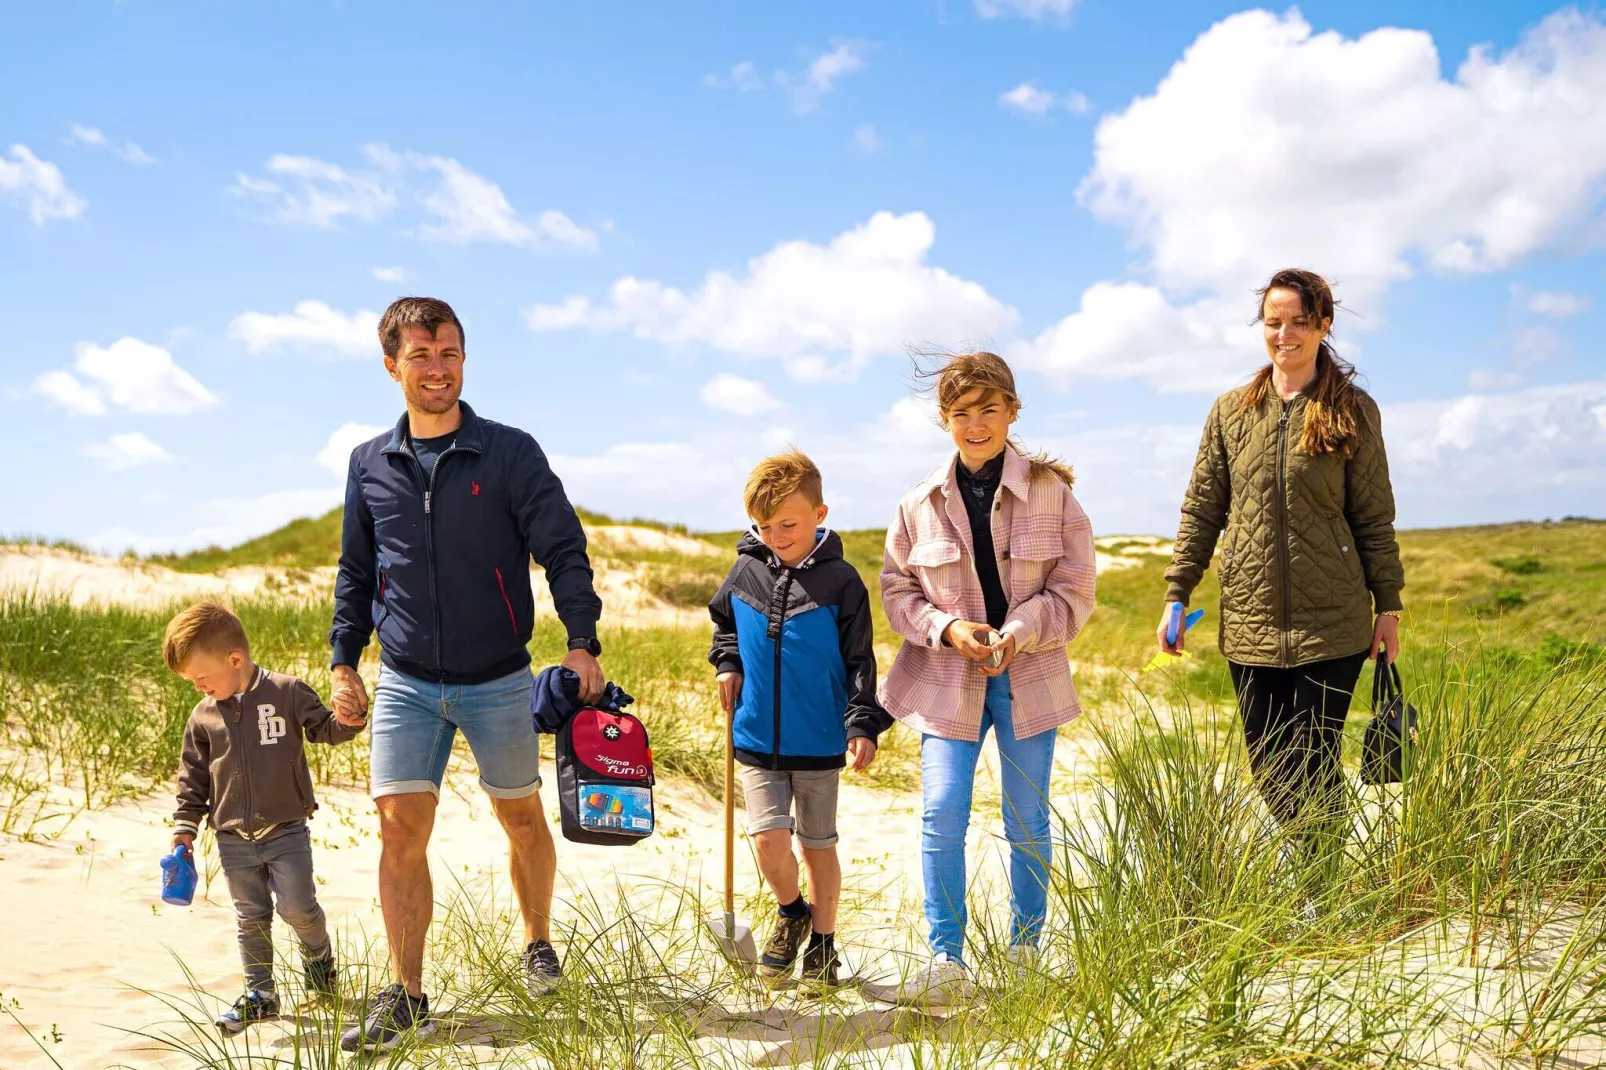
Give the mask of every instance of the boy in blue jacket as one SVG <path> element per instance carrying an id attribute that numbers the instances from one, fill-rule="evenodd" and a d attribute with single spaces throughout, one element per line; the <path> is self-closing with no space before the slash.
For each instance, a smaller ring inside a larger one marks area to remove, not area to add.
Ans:
<path id="1" fill-rule="evenodd" d="M 774 984 L 788 979 L 807 935 L 800 980 L 806 987 L 831 987 L 839 982 L 833 935 L 842 878 L 837 853 L 836 806 L 840 773 L 850 756 L 855 770 L 864 770 L 875 758 L 878 737 L 893 721 L 876 700 L 876 668 L 868 591 L 855 569 L 843 559 L 840 537 L 821 526 L 827 514 L 819 469 L 796 449 L 763 460 L 753 469 L 745 489 L 745 508 L 756 525 L 738 541 L 736 563 L 709 606 L 715 629 L 710 659 L 716 670 L 722 708 L 734 714 L 734 745 L 760 870 L 778 900 L 778 917 L 758 963 L 761 977 Z M 794 831 L 801 846 L 812 904 L 803 897 L 791 841 Z"/>

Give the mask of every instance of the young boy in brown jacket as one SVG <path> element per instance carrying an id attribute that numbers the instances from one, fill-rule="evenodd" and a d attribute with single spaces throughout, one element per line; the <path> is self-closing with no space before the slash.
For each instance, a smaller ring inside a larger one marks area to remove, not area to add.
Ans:
<path id="1" fill-rule="evenodd" d="M 226 1034 L 237 1034 L 253 1023 L 279 1015 L 273 979 L 272 916 L 275 908 L 300 938 L 306 988 L 316 996 L 334 993 L 335 965 L 323 911 L 316 899 L 307 819 L 317 807 L 303 741 L 337 744 L 355 737 L 363 721 L 337 719 L 307 684 L 294 677 L 264 670 L 254 664 L 241 620 L 221 604 L 201 603 L 184 610 L 168 624 L 162 653 L 168 669 L 190 681 L 205 697 L 194 707 L 184 731 L 173 845 L 185 844 L 192 853 L 200 822 L 206 818 L 214 829 L 222 867 L 235 905 L 246 992 L 215 1023 Z"/>

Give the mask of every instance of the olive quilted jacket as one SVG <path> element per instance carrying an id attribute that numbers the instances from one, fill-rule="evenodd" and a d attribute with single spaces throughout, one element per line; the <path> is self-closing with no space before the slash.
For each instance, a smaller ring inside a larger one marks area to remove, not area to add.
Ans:
<path id="1" fill-rule="evenodd" d="M 1303 393 L 1284 403 L 1271 390 L 1257 408 L 1243 410 L 1243 387 L 1218 397 L 1209 415 L 1184 503 L 1172 561 L 1167 571 L 1168 600 L 1186 604 L 1211 559 L 1218 537 L 1225 532 L 1220 563 L 1221 606 L 1220 647 L 1227 659 L 1244 664 L 1287 667 L 1354 654 L 1370 646 L 1374 612 L 1399 609 L 1404 578 L 1393 526 L 1395 511 L 1377 404 L 1359 389 L 1359 440 L 1353 456 L 1307 454 L 1298 445 L 1307 401 Z"/>

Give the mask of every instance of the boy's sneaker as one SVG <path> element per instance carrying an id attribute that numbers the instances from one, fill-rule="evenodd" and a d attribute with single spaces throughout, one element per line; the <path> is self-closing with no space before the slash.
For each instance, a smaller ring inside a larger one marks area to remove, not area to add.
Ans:
<path id="1" fill-rule="evenodd" d="M 805 939 L 812 930 L 812 910 L 794 919 L 778 913 L 773 930 L 761 953 L 758 965 L 758 972 L 761 978 L 767 981 L 778 981 L 787 977 L 790 973 Z"/>
<path id="2" fill-rule="evenodd" d="M 554 947 L 548 941 L 536 940 L 528 945 L 523 956 L 526 990 L 531 997 L 545 996 L 555 990 L 561 981 L 562 973 L 560 962 Z"/>
<path id="3" fill-rule="evenodd" d="M 303 962 L 303 973 L 307 995 L 320 998 L 330 998 L 336 995 L 337 987 L 337 972 L 333 955 L 323 960 Z"/>
<path id="4" fill-rule="evenodd" d="M 279 1004 L 273 992 L 252 990 L 239 997 L 230 1009 L 219 1015 L 215 1020 L 216 1026 L 226 1035 L 237 1035 L 254 1023 L 279 1018 Z"/>
<path id="5" fill-rule="evenodd" d="M 966 967 L 958 961 L 939 954 L 926 969 L 905 980 L 897 989 L 894 1000 L 898 1004 L 917 1007 L 946 1008 L 970 1000 L 975 995 L 975 986 Z"/>
<path id="6" fill-rule="evenodd" d="M 341 1036 L 340 1047 L 345 1052 L 383 1052 L 391 1050 L 409 1037 L 424 1038 L 434 1034 L 438 1026 L 429 1016 L 427 995 L 422 994 L 416 999 L 408 996 L 402 983 L 394 983 L 381 990 L 375 998 L 364 1024 L 347 1029 Z"/>
<path id="7" fill-rule="evenodd" d="M 820 942 L 808 947 L 804 953 L 799 980 L 800 987 L 814 991 L 824 991 L 834 989 L 840 986 L 841 982 L 839 978 L 840 960 L 836 954 L 833 946 Z"/>

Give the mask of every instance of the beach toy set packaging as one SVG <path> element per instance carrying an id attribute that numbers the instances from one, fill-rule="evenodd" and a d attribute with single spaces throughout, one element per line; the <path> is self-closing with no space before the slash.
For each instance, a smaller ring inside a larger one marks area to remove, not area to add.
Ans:
<path id="1" fill-rule="evenodd" d="M 574 842 L 601 844 L 632 844 L 651 835 L 655 828 L 653 788 L 655 780 L 650 746 L 645 726 L 632 714 L 585 708 L 567 721 L 557 734 L 556 760 L 562 830 L 564 837 Z"/>

